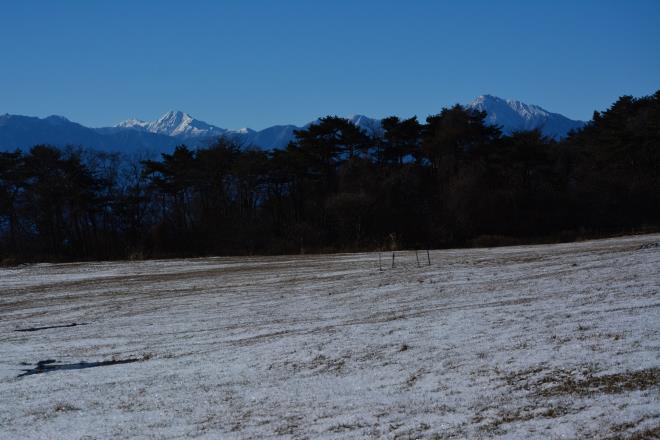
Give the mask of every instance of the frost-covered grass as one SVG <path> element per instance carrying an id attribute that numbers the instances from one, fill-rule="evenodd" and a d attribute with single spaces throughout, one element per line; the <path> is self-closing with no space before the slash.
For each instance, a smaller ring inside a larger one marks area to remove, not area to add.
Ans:
<path id="1" fill-rule="evenodd" d="M 217 258 L 161 261 L 36 265 L 0 270 L 0 438 L 256 438 L 284 436 L 298 438 L 446 438 L 652 438 L 660 435 L 660 248 L 639 249 L 641 245 L 660 241 L 660 234 L 559 245 L 440 251 L 431 252 L 432 266 L 417 267 L 414 253 L 399 253 L 394 270 L 389 255 L 383 259 L 384 271 L 378 271 L 378 254 L 355 254 L 266 258 Z M 52 359 L 71 368 L 17 377 L 40 361 Z M 25 333 L 18 329 L 59 326 Z M 108 361 L 139 360 L 110 366 Z"/>

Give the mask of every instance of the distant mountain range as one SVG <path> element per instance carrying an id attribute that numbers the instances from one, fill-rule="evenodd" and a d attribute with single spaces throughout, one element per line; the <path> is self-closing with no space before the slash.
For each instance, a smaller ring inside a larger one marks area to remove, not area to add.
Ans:
<path id="1" fill-rule="evenodd" d="M 185 143 L 193 146 L 206 143 L 220 137 L 225 137 L 233 140 L 241 145 L 258 147 L 264 149 L 274 149 L 283 148 L 295 138 L 294 131 L 302 129 L 318 121 L 313 121 L 302 127 L 291 125 L 277 125 L 258 131 L 248 128 L 243 128 L 234 130 L 221 128 L 196 119 L 181 111 L 169 111 L 155 121 L 145 121 L 132 119 L 121 122 L 110 130 L 131 129 L 141 132 L 168 136 L 178 139 L 180 143 Z M 380 120 L 374 119 L 361 115 L 353 115 L 348 118 L 355 124 L 371 134 L 380 134 L 381 128 Z"/>
<path id="2" fill-rule="evenodd" d="M 113 127 L 89 128 L 60 116 L 41 118 L 6 114 L 0 116 L 0 151 L 29 148 L 38 144 L 48 144 L 58 146 L 79 145 L 105 151 L 113 151 L 126 153 L 137 152 L 159 153 L 172 151 L 175 146 L 184 143 L 193 147 L 207 145 L 219 137 L 227 137 L 244 146 L 253 146 L 264 149 L 284 148 L 294 137 L 294 131 L 308 126 L 316 121 L 311 122 L 302 127 L 291 125 L 273 126 L 259 131 L 248 128 L 233 130 L 221 128 L 196 119 L 181 111 L 169 111 L 154 122 L 131 119 L 121 122 Z M 564 137 L 569 131 L 581 128 L 585 122 L 572 120 L 556 113 L 551 113 L 539 107 L 512 100 L 507 100 L 484 94 L 465 106 L 487 113 L 487 123 L 502 127 L 503 132 L 508 134 L 515 131 L 537 129 L 547 136 L 557 139 Z M 380 120 L 360 115 L 349 116 L 351 121 L 371 134 L 379 135 L 381 131 Z"/>

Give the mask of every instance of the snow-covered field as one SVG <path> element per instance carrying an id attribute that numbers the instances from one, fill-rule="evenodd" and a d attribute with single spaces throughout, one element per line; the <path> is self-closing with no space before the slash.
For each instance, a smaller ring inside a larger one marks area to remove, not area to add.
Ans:
<path id="1" fill-rule="evenodd" d="M 660 242 L 659 234 L 560 245 L 433 251 L 430 265 L 417 265 L 414 253 L 397 253 L 396 268 L 391 268 L 391 255 L 383 255 L 383 272 L 378 269 L 378 254 L 311 255 L 291 257 L 227 258 L 41 265 L 0 270 L 0 438 L 265 438 L 282 436 L 297 438 L 652 438 L 660 436 L 660 248 L 641 245 Z"/>

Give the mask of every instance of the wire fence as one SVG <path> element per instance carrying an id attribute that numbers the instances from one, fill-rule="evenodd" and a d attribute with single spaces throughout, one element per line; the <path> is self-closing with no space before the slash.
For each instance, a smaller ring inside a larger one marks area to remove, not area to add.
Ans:
<path id="1" fill-rule="evenodd" d="M 415 267 L 420 268 L 426 266 L 431 266 L 432 262 L 430 252 L 427 248 L 423 250 L 403 251 L 382 251 L 378 252 L 378 267 L 380 271 L 398 268 L 408 268 Z"/>

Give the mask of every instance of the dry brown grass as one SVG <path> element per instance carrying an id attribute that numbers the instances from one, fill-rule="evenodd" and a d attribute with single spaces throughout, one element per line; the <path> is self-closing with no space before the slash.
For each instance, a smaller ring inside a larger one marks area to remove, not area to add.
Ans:
<path id="1" fill-rule="evenodd" d="M 599 393 L 612 394 L 620 393 L 629 391 L 644 390 L 654 388 L 660 388 L 660 368 L 650 368 L 645 370 L 605 375 L 594 375 L 590 373 L 585 378 L 577 379 L 569 375 L 561 375 L 559 378 L 547 377 L 536 383 L 540 387 L 547 383 L 553 383 L 551 387 L 538 390 L 538 393 L 543 396 L 564 395 L 587 395 Z"/>

